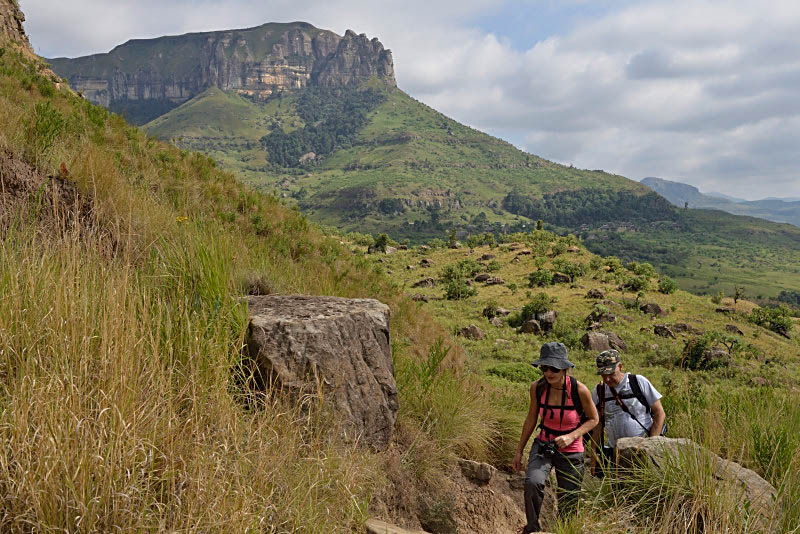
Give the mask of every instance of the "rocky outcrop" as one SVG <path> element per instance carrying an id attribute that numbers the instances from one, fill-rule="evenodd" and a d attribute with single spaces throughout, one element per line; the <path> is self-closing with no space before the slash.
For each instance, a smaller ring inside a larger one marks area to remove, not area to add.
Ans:
<path id="1" fill-rule="evenodd" d="M 391 440 L 398 407 L 398 398 L 391 353 L 388 306 L 372 299 L 349 299 L 333 297 L 287 296 L 255 296 L 248 298 L 250 321 L 247 347 L 256 374 L 264 385 L 278 387 L 296 396 L 322 389 L 326 399 L 336 410 L 343 422 L 344 438 L 366 444 L 376 450 L 384 450 Z"/>
<path id="2" fill-rule="evenodd" d="M 748 511 L 760 528 L 755 528 L 753 532 L 770 532 L 774 530 L 769 527 L 776 525 L 779 514 L 776 504 L 777 492 L 774 487 L 752 470 L 743 467 L 736 463 L 722 459 L 717 455 L 688 439 L 659 437 L 651 438 L 640 438 L 623 438 L 617 441 L 617 448 L 620 464 L 624 466 L 637 465 L 647 461 L 660 470 L 665 470 L 675 465 L 676 459 L 694 457 L 698 458 L 697 462 L 701 465 L 707 465 L 720 486 L 715 490 L 730 492 L 746 501 L 743 509 Z"/>
<path id="3" fill-rule="evenodd" d="M 16 0 L 0 0 L 0 42 L 14 42 L 30 49 L 30 45 L 27 37 L 24 31 L 23 24 L 25 18 Z"/>
<path id="4" fill-rule="evenodd" d="M 212 87 L 262 99 L 275 93 L 294 90 L 313 84 L 335 87 L 375 77 L 395 85 L 392 55 L 377 39 L 370 40 L 349 30 L 343 37 L 305 23 L 296 22 L 287 24 L 271 23 L 248 29 L 198 33 L 152 39 L 131 40 L 106 53 L 72 59 L 58 58 L 49 60 L 56 72 L 69 80 L 71 86 L 93 102 L 114 109 L 127 107 L 132 102 L 150 101 L 165 112 Z"/>

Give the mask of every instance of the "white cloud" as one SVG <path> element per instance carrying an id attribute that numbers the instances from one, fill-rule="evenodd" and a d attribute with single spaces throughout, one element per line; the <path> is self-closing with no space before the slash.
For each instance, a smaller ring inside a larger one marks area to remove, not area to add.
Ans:
<path id="1" fill-rule="evenodd" d="M 649 175 L 686 181 L 699 187 L 745 197 L 800 196 L 800 180 L 795 179 L 798 157 L 793 141 L 800 136 L 800 100 L 796 96 L 800 73 L 796 50 L 800 49 L 800 4 L 794 0 L 677 0 L 605 1 L 599 17 L 596 2 L 573 0 L 567 3 L 579 17 L 558 27 L 570 28 L 521 50 L 506 36 L 514 33 L 512 26 L 534 18 L 544 9 L 556 10 L 553 0 L 487 0 L 386 2 L 350 0 L 307 1 L 277 0 L 256 3 L 243 0 L 114 1 L 88 0 L 57 2 L 50 0 L 21 0 L 33 44 L 44 55 L 77 55 L 107 50 L 129 38 L 258 25 L 267 21 L 303 20 L 341 34 L 348 28 L 377 37 L 393 51 L 399 86 L 415 97 L 462 122 L 502 135 L 538 155 L 580 167 L 604 169 L 637 179 Z M 480 27 L 482 18 L 499 12 L 517 9 L 520 15 L 488 29 Z"/>

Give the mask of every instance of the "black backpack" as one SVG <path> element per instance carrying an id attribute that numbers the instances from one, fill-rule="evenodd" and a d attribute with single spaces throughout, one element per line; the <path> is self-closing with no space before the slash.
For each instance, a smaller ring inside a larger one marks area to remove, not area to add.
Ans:
<path id="1" fill-rule="evenodd" d="M 570 376 L 570 396 L 573 406 L 565 406 L 566 395 L 562 395 L 562 405 L 553 405 L 547 404 L 549 397 L 549 385 L 544 378 L 539 379 L 536 384 L 536 397 L 539 404 L 539 408 L 554 410 L 575 410 L 579 417 L 579 421 L 576 427 L 572 429 L 562 431 L 549 428 L 544 425 L 543 421 L 540 421 L 540 428 L 544 430 L 548 433 L 556 436 L 568 434 L 578 428 L 588 419 L 583 408 L 578 389 L 578 380 Z M 541 402 L 542 394 L 547 390 L 547 394 L 544 405 Z M 587 433 L 584 437 L 589 436 Z"/>
<path id="2" fill-rule="evenodd" d="M 642 391 L 637 375 L 633 374 L 629 374 L 629 381 L 632 393 L 621 395 L 617 394 L 617 397 L 621 400 L 632 398 L 636 398 L 639 403 L 644 406 L 648 415 L 652 415 L 652 407 L 648 402 Z M 606 387 L 605 383 L 601 382 L 596 387 L 596 391 L 598 399 L 598 409 L 599 413 L 604 413 L 599 424 L 604 425 L 604 416 L 605 410 L 599 411 L 600 404 L 611 400 L 615 400 L 614 396 L 607 398 L 605 396 Z M 627 408 L 623 401 L 620 407 L 641 426 L 645 430 L 649 433 L 649 429 L 645 428 Z M 667 424 L 665 420 L 661 435 L 666 435 L 667 429 Z M 613 393 L 617 393 L 614 389 L 610 388 Z"/>

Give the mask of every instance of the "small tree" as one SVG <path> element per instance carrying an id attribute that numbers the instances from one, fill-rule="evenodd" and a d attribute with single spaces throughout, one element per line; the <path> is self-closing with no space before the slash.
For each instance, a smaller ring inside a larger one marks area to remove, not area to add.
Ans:
<path id="1" fill-rule="evenodd" d="M 735 286 L 733 299 L 734 297 L 734 304 L 737 304 L 739 299 L 743 297 L 743 295 L 744 287 L 740 286 Z"/>
<path id="2" fill-rule="evenodd" d="M 678 284 L 674 280 L 667 276 L 663 276 L 659 281 L 658 289 L 660 293 L 667 294 L 671 294 L 678 290 Z"/>
<path id="3" fill-rule="evenodd" d="M 375 249 L 381 252 L 385 252 L 389 242 L 389 236 L 384 233 L 380 233 L 375 239 L 375 243 L 374 245 Z"/>

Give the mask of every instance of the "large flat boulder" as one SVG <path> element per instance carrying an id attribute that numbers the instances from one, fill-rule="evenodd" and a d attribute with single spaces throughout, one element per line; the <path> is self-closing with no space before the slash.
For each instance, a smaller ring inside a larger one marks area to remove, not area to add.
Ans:
<path id="1" fill-rule="evenodd" d="M 761 526 L 753 532 L 770 532 L 780 513 L 776 505 L 777 493 L 775 488 L 755 472 L 731 461 L 725 460 L 689 439 L 660 437 L 652 438 L 623 438 L 617 441 L 619 460 L 621 466 L 639 464 L 643 461 L 651 463 L 662 470 L 677 458 L 694 457 L 704 464 L 707 462 L 713 475 L 720 483 L 719 491 L 733 492 L 746 501 L 746 507 L 754 517 L 756 523 Z"/>
<path id="2" fill-rule="evenodd" d="M 388 306 L 372 299 L 351 299 L 322 296 L 269 296 L 248 297 L 250 320 L 247 346 L 257 374 L 265 385 L 278 387 L 293 393 L 316 392 L 321 385 L 325 397 L 342 418 L 346 440 L 367 444 L 376 450 L 384 450 L 391 440 L 398 407 L 398 397 L 391 354 Z"/>

